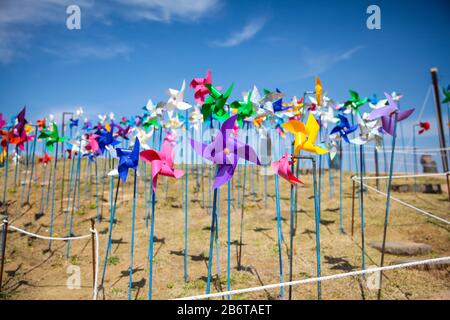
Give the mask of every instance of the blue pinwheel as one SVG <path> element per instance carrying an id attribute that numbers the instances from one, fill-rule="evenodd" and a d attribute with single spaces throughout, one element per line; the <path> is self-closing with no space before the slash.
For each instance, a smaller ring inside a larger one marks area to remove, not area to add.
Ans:
<path id="1" fill-rule="evenodd" d="M 341 138 L 343 138 L 345 142 L 350 143 L 348 136 L 351 133 L 357 130 L 358 126 L 357 125 L 351 126 L 349 123 L 348 119 L 344 116 L 340 114 L 338 114 L 339 121 L 337 125 L 331 130 L 330 135 L 338 133 L 339 134 Z"/>
<path id="2" fill-rule="evenodd" d="M 279 99 L 272 103 L 273 111 L 276 112 L 282 112 L 287 110 L 291 108 L 290 106 L 283 106 L 282 99 Z"/>
<path id="3" fill-rule="evenodd" d="M 106 129 L 101 129 L 96 133 L 98 136 L 98 141 L 99 149 L 102 155 L 107 147 L 113 147 L 120 143 L 119 142 L 119 141 L 114 138 L 113 135 L 113 130 L 109 131 L 105 130 Z"/>
<path id="4" fill-rule="evenodd" d="M 72 130 L 73 127 L 78 127 L 79 121 L 79 119 L 72 119 L 71 117 L 69 126 Z"/>
<path id="5" fill-rule="evenodd" d="M 120 179 L 125 183 L 127 179 L 129 169 L 137 170 L 138 165 L 139 161 L 139 157 L 140 143 L 138 138 L 136 141 L 132 150 L 123 148 L 116 148 L 117 156 L 119 159 L 119 163 L 117 171 Z"/>

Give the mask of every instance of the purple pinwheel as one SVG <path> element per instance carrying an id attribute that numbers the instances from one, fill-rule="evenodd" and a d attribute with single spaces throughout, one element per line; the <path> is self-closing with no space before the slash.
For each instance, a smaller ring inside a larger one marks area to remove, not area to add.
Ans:
<path id="1" fill-rule="evenodd" d="M 132 150 L 123 148 L 116 148 L 117 156 L 119 158 L 118 173 L 120 179 L 125 183 L 128 175 L 128 170 L 131 169 L 137 170 L 137 168 L 139 161 L 139 155 L 140 143 L 138 138 L 135 143 Z"/>
<path id="2" fill-rule="evenodd" d="M 124 140 L 128 140 L 128 136 L 127 136 L 131 129 L 131 127 L 129 124 L 127 127 L 123 127 L 117 124 L 112 124 L 118 129 L 117 136 L 118 136 L 124 139 Z"/>
<path id="3" fill-rule="evenodd" d="M 357 125 L 351 126 L 348 120 L 344 115 L 338 114 L 339 121 L 337 125 L 331 130 L 330 135 L 333 134 L 338 133 L 340 137 L 344 139 L 345 142 L 350 143 L 348 136 L 351 133 L 357 130 L 358 126 Z"/>
<path id="4" fill-rule="evenodd" d="M 386 93 L 385 94 L 388 101 L 388 105 L 374 110 L 369 114 L 368 120 L 371 121 L 381 118 L 382 126 L 383 131 L 392 136 L 394 135 L 395 118 L 393 118 L 393 114 L 397 113 L 397 121 L 401 121 L 406 119 L 413 113 L 415 109 L 411 109 L 404 111 L 400 111 L 397 104 L 394 100 L 392 96 Z"/>
<path id="5" fill-rule="evenodd" d="M 214 140 L 211 144 L 207 145 L 197 141 L 190 139 L 191 146 L 195 151 L 198 154 L 217 165 L 217 171 L 213 186 L 213 189 L 218 188 L 229 181 L 233 175 L 239 160 L 239 158 L 252 162 L 258 165 L 261 164 L 254 149 L 250 146 L 239 141 L 231 135 L 238 115 L 234 115 L 224 122 Z"/>
<path id="6" fill-rule="evenodd" d="M 14 127 L 14 128 L 17 132 L 17 136 L 22 136 L 22 134 L 26 124 L 28 123 L 26 119 L 25 120 L 26 109 L 25 105 L 19 114 L 18 114 L 16 118 L 17 122 Z"/>
<path id="7" fill-rule="evenodd" d="M 82 128 L 82 130 L 90 130 L 92 128 L 92 124 L 91 121 L 86 119 L 84 122 L 84 124 Z"/>

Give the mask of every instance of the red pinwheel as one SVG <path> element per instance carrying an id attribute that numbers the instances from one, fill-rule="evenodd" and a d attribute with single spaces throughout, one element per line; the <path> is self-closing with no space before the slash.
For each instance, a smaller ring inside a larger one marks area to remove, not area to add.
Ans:
<path id="1" fill-rule="evenodd" d="M 38 161 L 40 162 L 38 163 L 44 163 L 42 164 L 46 165 L 51 161 L 52 157 L 47 154 L 49 153 L 45 153 L 44 155 L 40 157 Z"/>
<path id="2" fill-rule="evenodd" d="M 224 122 L 214 140 L 211 144 L 207 145 L 197 141 L 190 139 L 191 146 L 195 151 L 198 154 L 217 165 L 217 172 L 214 180 L 213 189 L 218 188 L 229 181 L 233 175 L 240 158 L 254 163 L 260 166 L 260 161 L 256 153 L 252 147 L 239 141 L 232 136 L 233 129 L 238 116 L 239 115 L 234 115 Z"/>
<path id="3" fill-rule="evenodd" d="M 211 72 L 212 71 L 208 70 L 205 78 L 195 78 L 191 81 L 190 86 L 190 87 L 194 89 L 194 96 L 195 100 L 199 105 L 203 104 L 205 100 L 205 96 L 209 94 L 209 91 L 205 84 L 212 84 L 212 77 Z"/>
<path id="4" fill-rule="evenodd" d="M 177 179 L 184 175 L 184 171 L 176 169 L 174 169 L 174 159 L 175 153 L 171 146 L 170 142 L 164 142 L 161 151 L 159 152 L 155 150 L 151 149 L 140 152 L 140 158 L 146 162 L 151 163 L 152 171 L 152 178 L 153 190 L 156 192 L 158 174 L 159 175 L 176 178 Z"/>
<path id="5" fill-rule="evenodd" d="M 129 125 L 126 127 L 125 128 L 117 124 L 114 124 L 114 128 L 115 126 L 118 130 L 116 134 L 118 135 L 116 136 L 123 138 L 124 140 L 128 140 L 128 136 L 127 136 L 131 129 L 131 126 Z"/>
<path id="6" fill-rule="evenodd" d="M 419 133 L 419 135 L 423 134 L 426 131 L 430 130 L 430 123 L 427 121 L 423 122 L 420 122 L 419 125 L 420 129 L 421 128 L 418 133 Z"/>

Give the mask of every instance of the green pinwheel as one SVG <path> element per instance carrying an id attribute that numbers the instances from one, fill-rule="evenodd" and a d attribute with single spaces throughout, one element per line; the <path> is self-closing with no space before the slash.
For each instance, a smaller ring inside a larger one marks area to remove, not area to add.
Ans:
<path id="1" fill-rule="evenodd" d="M 60 143 L 65 141 L 69 138 L 67 137 L 60 137 L 58 132 L 58 128 L 56 124 L 54 122 L 52 125 L 52 130 L 42 130 L 39 136 L 38 135 L 38 139 L 46 139 L 46 145 L 47 149 L 51 152 L 53 152 L 54 148 L 54 144 Z"/>
<path id="2" fill-rule="evenodd" d="M 210 95 L 206 98 L 204 103 L 202 106 L 202 113 L 205 120 L 214 115 L 215 118 L 222 121 L 228 119 L 230 114 L 225 110 L 225 106 L 226 102 L 230 95 L 233 88 L 233 83 L 229 86 L 225 93 L 222 93 L 219 89 L 215 87 L 211 84 L 205 84 L 205 86 L 209 91 Z"/>
<path id="3" fill-rule="evenodd" d="M 146 129 L 147 130 L 151 127 L 159 127 L 160 123 L 158 117 L 154 117 L 148 116 L 142 123 L 142 127 Z"/>
<path id="4" fill-rule="evenodd" d="M 244 123 L 244 119 L 252 116 L 256 114 L 253 103 L 251 100 L 252 92 L 251 90 L 247 96 L 247 97 L 246 101 L 235 101 L 231 103 L 230 107 L 235 110 L 237 111 L 237 121 L 240 128 L 243 128 Z"/>
<path id="5" fill-rule="evenodd" d="M 360 98 L 358 93 L 352 90 L 349 90 L 351 97 L 351 98 L 344 103 L 344 106 L 355 112 L 356 114 L 361 115 L 359 109 L 362 105 L 364 105 L 368 101 L 367 97 L 362 99 L 363 98 Z"/>
<path id="6" fill-rule="evenodd" d="M 443 101 L 441 102 L 444 103 L 450 103 L 450 84 L 447 88 L 443 88 L 443 93 L 445 97 Z"/>

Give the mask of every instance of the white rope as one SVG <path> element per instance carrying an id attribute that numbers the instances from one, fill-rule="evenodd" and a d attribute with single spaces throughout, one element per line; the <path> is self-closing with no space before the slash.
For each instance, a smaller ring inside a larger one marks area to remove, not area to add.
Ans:
<path id="1" fill-rule="evenodd" d="M 373 268 L 334 275 L 311 278 L 306 279 L 287 282 L 242 289 L 233 290 L 224 292 L 215 293 L 202 295 L 192 296 L 176 299 L 177 300 L 195 300 L 202 299 L 213 298 L 237 294 L 254 292 L 264 290 L 296 285 L 326 281 L 331 280 L 360 275 L 388 270 L 403 268 L 431 263 L 441 262 L 443 261 L 450 260 L 450 256 L 444 257 L 424 260 L 416 261 L 388 266 Z"/>
<path id="2" fill-rule="evenodd" d="M 408 178 L 423 177 L 443 176 L 446 176 L 450 174 L 450 172 L 445 172 L 443 173 L 431 173 L 419 174 L 413 175 L 415 174 L 409 175 L 398 175 L 392 176 L 392 179 Z M 366 180 L 374 180 L 387 179 L 390 177 L 388 176 L 367 176 L 369 177 L 364 177 L 361 179 Z M 359 182 L 360 178 L 361 177 L 355 176 L 351 178 L 354 180 Z"/>
<path id="3" fill-rule="evenodd" d="M 50 237 L 38 235 L 24 230 L 11 225 L 9 225 L 8 228 L 10 228 L 22 233 L 26 234 L 30 236 L 46 240 L 64 241 L 71 240 L 80 240 L 85 239 L 91 237 L 91 235 L 86 235 L 75 237 L 68 237 L 64 238 L 56 237 Z"/>
<path id="4" fill-rule="evenodd" d="M 450 224 L 450 221 L 448 221 L 442 218 L 432 214 L 426 211 L 416 207 L 392 196 L 390 196 L 391 199 L 405 206 L 415 210 L 423 214 L 440 221 L 446 224 Z M 386 197 L 387 197 L 387 194 L 383 192 L 378 190 L 375 188 L 363 183 L 364 187 L 365 187 L 382 195 Z M 361 182 L 356 180 L 354 180 L 359 183 Z"/>
<path id="5" fill-rule="evenodd" d="M 46 240 L 64 241 L 69 240 L 80 240 L 90 238 L 92 234 L 75 237 L 60 238 L 56 237 L 48 237 L 39 235 L 32 233 L 11 225 L 7 226 L 12 229 L 30 236 Z M 95 255 L 96 257 L 95 274 L 93 293 L 93 300 L 97 300 L 98 277 L 99 263 L 99 243 L 98 232 L 95 228 L 94 230 L 90 229 L 91 233 L 93 233 L 95 238 Z"/>

